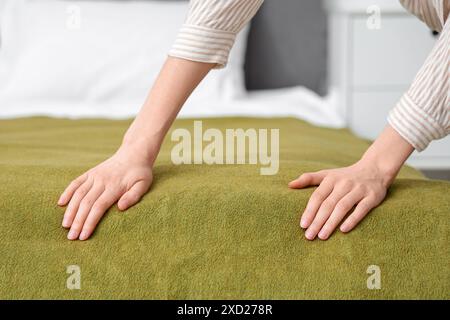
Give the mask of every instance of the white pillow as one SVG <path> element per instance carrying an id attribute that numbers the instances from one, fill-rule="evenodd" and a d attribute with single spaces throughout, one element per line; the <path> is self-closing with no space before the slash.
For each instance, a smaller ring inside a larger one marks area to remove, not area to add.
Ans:
<path id="1" fill-rule="evenodd" d="M 139 110 L 176 37 L 177 32 L 185 20 L 188 8 L 188 2 L 155 1 L 135 2 L 102 1 L 98 2 L 83 1 L 31 0 L 7 0 L 0 22 L 2 45 L 0 51 L 0 117 L 8 117 L 28 115 L 42 115 L 76 117 L 104 117 L 115 118 L 132 116 Z M 232 50 L 227 68 L 212 71 L 189 99 L 185 108 L 213 108 L 220 103 L 245 95 L 243 67 L 248 28 L 240 33 Z"/>

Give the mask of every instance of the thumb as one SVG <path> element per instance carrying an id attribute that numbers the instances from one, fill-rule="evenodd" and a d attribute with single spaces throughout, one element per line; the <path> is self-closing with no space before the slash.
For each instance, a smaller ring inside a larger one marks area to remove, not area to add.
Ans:
<path id="1" fill-rule="evenodd" d="M 326 175 L 326 171 L 317 171 L 319 172 L 309 173 L 305 173 L 301 175 L 296 179 L 292 181 L 288 184 L 289 187 L 294 189 L 303 188 L 310 186 L 319 185 L 322 181 Z"/>
<path id="2" fill-rule="evenodd" d="M 141 181 L 136 182 L 126 193 L 122 195 L 118 202 L 118 206 L 119 210 L 123 211 L 126 210 L 137 203 L 148 190 L 150 187 L 151 181 L 143 180 L 139 180 Z"/>

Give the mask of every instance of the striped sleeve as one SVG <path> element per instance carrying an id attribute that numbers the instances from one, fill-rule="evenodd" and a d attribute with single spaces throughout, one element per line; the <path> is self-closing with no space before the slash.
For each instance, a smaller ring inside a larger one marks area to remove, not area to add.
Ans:
<path id="1" fill-rule="evenodd" d="M 429 28 L 433 30 L 438 31 L 442 30 L 442 25 L 443 27 L 445 18 L 444 16 L 444 9 L 448 4 L 448 0 L 400 0 L 401 4 L 410 12 L 415 15 L 421 20 L 428 25 Z"/>
<path id="2" fill-rule="evenodd" d="M 436 31 L 440 31 L 440 37 L 422 67 L 419 71 L 409 89 L 391 111 L 388 117 L 389 124 L 418 151 L 424 150 L 432 140 L 443 138 L 450 133 L 450 100 L 449 96 L 450 88 L 450 23 L 446 20 L 448 12 L 446 5 L 447 0 L 436 1 L 404 0 L 403 5 L 415 14 Z"/>
<path id="3" fill-rule="evenodd" d="M 228 59 L 229 53 L 234 43 L 237 34 L 244 26 L 256 13 L 264 0 L 191 0 L 188 15 L 169 54 L 170 56 L 182 58 L 189 60 L 208 63 L 217 63 L 216 68 L 221 68 L 226 66 Z"/>

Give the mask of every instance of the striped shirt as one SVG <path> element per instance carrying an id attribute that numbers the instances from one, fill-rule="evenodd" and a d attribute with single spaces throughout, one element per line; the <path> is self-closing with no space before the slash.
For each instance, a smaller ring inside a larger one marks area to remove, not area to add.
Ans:
<path id="1" fill-rule="evenodd" d="M 450 0 L 399 0 L 404 7 L 423 21 L 432 29 L 440 33 L 439 38 L 427 59 L 408 90 L 389 114 L 388 121 L 391 126 L 418 151 L 425 149 L 432 140 L 443 138 L 450 133 L 450 24 L 447 19 L 450 7 Z M 171 56 L 200 62 L 215 63 L 217 68 L 225 67 L 232 47 L 237 34 L 250 19 L 254 16 L 264 0 L 191 0 L 188 16 L 169 54 Z"/>
<path id="2" fill-rule="evenodd" d="M 256 13 L 264 0 L 191 0 L 188 15 L 170 52 L 169 55 L 194 61 L 209 63 L 217 63 L 216 68 L 220 68 L 225 67 L 227 62 L 229 53 L 234 43 L 237 34 Z"/>
<path id="3" fill-rule="evenodd" d="M 390 112 L 388 119 L 389 124 L 418 151 L 425 149 L 432 140 L 443 138 L 450 133 L 450 24 L 448 19 L 450 0 L 401 0 L 403 6 L 422 20 L 433 30 L 440 32 L 439 39 L 416 76 L 408 91 L 404 94 L 398 103 Z"/>

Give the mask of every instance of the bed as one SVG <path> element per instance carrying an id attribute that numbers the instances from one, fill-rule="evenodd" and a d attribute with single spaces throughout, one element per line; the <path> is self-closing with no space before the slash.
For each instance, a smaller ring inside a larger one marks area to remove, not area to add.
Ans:
<path id="1" fill-rule="evenodd" d="M 287 182 L 302 172 L 347 165 L 357 160 L 368 144 L 345 130 L 320 128 L 296 119 L 214 118 L 203 119 L 204 127 L 225 128 L 280 128 L 280 167 L 277 175 L 261 176 L 257 165 L 175 165 L 169 160 L 174 141 L 166 140 L 155 168 L 155 181 L 150 191 L 138 205 L 123 213 L 112 207 L 90 241 L 66 241 L 66 230 L 61 227 L 63 209 L 56 206 L 58 195 L 70 180 L 113 153 L 130 121 L 126 120 L 73 120 L 35 117 L 0 121 L 0 257 L 0 298 L 77 299 L 310 299 L 322 298 L 341 299 L 450 299 L 448 246 L 450 231 L 448 222 L 450 182 L 427 180 L 416 170 L 405 166 L 389 192 L 387 199 L 377 208 L 353 231 L 347 235 L 337 232 L 327 241 L 307 241 L 299 227 L 299 216 L 314 188 L 295 191 L 287 188 Z M 81 273 L 81 290 L 70 290 L 66 287 L 68 266 L 78 266 Z M 367 281 L 371 276 L 371 266 L 377 266 L 381 274 L 381 289 L 368 289 Z M 192 120 L 180 119 L 173 128 L 192 128 Z"/>
<path id="2" fill-rule="evenodd" d="M 260 175 L 260 165 L 173 165 L 170 155 L 174 143 L 168 134 L 155 167 L 155 179 L 150 191 L 138 205 L 123 213 L 111 207 L 90 241 L 67 241 L 67 231 L 60 226 L 64 210 L 56 205 L 57 197 L 72 179 L 113 154 L 158 72 L 186 14 L 186 1 L 116 1 L 0 0 L 0 299 L 407 299 L 450 299 L 449 236 L 450 182 L 428 180 L 417 170 L 405 166 L 391 188 L 386 200 L 347 236 L 337 231 L 328 241 L 307 241 L 299 225 L 300 215 L 314 189 L 292 190 L 287 187 L 288 182 L 303 172 L 349 165 L 358 159 L 370 143 L 342 128 L 345 122 L 333 106 L 333 96 L 321 97 L 302 86 L 264 91 L 246 92 L 244 69 L 248 28 L 237 38 L 226 69 L 210 73 L 186 104 L 171 130 L 182 128 L 192 130 L 194 120 L 203 120 L 203 126 L 219 129 L 248 128 L 280 129 L 280 170 L 274 175 Z M 283 45 L 281 36 L 266 43 L 256 40 L 281 32 L 263 6 L 250 35 L 250 46 L 246 56 L 263 51 L 267 54 L 247 63 L 247 83 L 257 89 L 302 84 L 319 92 L 324 68 L 324 37 L 319 42 L 297 37 L 320 37 L 325 27 L 323 14 L 317 1 L 310 1 L 308 10 L 299 10 L 304 24 L 317 21 L 321 26 L 289 35 L 302 50 L 293 76 L 293 64 L 282 59 L 264 76 L 254 67 L 267 64 Z M 296 1 L 286 1 L 296 8 L 301 5 Z M 286 46 L 286 54 L 292 55 L 292 46 Z M 286 73 L 275 75 L 273 68 Z"/>

